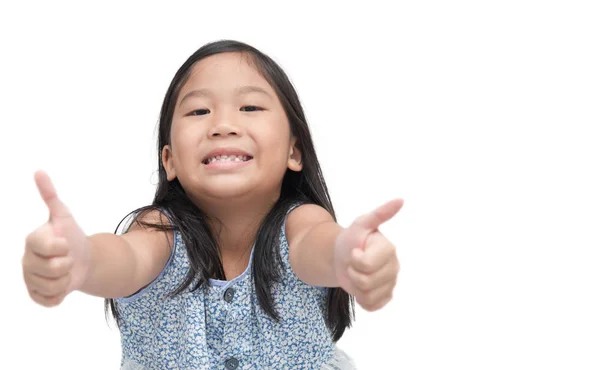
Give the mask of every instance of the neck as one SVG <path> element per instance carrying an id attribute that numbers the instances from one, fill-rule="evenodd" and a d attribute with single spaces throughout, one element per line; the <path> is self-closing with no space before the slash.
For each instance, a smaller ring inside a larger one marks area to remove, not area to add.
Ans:
<path id="1" fill-rule="evenodd" d="M 238 255 L 249 252 L 254 241 L 259 227 L 262 221 L 277 201 L 279 194 L 274 194 L 272 198 L 264 197 L 252 197 L 249 199 L 204 199 L 195 203 L 208 215 L 210 222 L 209 222 L 220 247 L 222 254 Z"/>

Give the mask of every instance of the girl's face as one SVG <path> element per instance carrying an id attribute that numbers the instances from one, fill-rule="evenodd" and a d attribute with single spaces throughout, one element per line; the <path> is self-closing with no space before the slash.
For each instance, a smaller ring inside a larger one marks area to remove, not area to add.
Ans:
<path id="1" fill-rule="evenodd" d="M 190 77 L 180 91 L 174 112 L 171 130 L 171 143 L 162 149 L 162 159 L 169 181 L 178 178 L 186 192 L 193 200 L 205 203 L 221 199 L 242 199 L 249 196 L 259 196 L 270 202 L 278 199 L 284 174 L 288 168 L 299 172 L 302 167 L 300 151 L 295 147 L 296 139 L 291 136 L 286 114 L 274 90 L 249 62 L 247 55 L 232 52 L 214 55 L 201 60 L 193 66 Z"/>

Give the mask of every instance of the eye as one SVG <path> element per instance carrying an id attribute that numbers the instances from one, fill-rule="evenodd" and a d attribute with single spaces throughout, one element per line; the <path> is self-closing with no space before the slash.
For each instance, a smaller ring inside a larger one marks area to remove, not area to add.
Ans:
<path id="1" fill-rule="evenodd" d="M 198 109 L 193 111 L 189 113 L 188 112 L 188 116 L 198 116 L 205 115 L 211 112 L 207 109 Z"/>
<path id="2" fill-rule="evenodd" d="M 242 106 L 244 107 L 240 108 L 240 111 L 249 112 L 261 111 L 265 109 L 262 108 L 257 106 L 253 106 L 251 105 L 249 106 Z"/>

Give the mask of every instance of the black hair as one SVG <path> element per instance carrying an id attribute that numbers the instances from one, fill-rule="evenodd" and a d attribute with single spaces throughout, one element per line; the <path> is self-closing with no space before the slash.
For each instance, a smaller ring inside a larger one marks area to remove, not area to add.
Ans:
<path id="1" fill-rule="evenodd" d="M 311 203 L 323 207 L 335 218 L 335 214 L 327 187 L 319 164 L 309 129 L 300 101 L 292 84 L 285 73 L 275 61 L 252 46 L 238 41 L 222 40 L 204 45 L 189 57 L 176 73 L 166 93 L 160 113 L 158 133 L 158 185 L 152 204 L 133 211 L 120 222 L 134 213 L 137 224 L 165 231 L 178 229 L 185 245 L 190 263 L 190 269 L 184 282 L 172 295 L 180 294 L 195 281 L 194 289 L 208 286 L 210 278 L 225 279 L 218 243 L 209 225 L 207 215 L 189 199 L 177 178 L 169 182 L 161 158 L 162 148 L 170 143 L 170 135 L 174 110 L 181 89 L 188 79 L 193 66 L 202 59 L 219 53 L 236 52 L 248 56 L 249 60 L 275 91 L 287 115 L 292 135 L 297 138 L 296 144 L 302 156 L 303 169 L 297 172 L 288 169 L 284 176 L 279 199 L 260 224 L 256 237 L 252 271 L 258 300 L 262 309 L 274 320 L 280 319 L 274 308 L 271 286 L 280 279 L 282 260 L 279 253 L 280 231 L 288 211 L 296 203 Z M 354 298 L 340 288 L 328 288 L 326 307 L 326 321 L 334 341 L 339 340 L 354 318 Z M 139 220 L 143 215 L 155 210 L 166 211 L 171 220 L 171 225 L 155 224 Z M 110 310 L 118 325 L 119 318 L 115 299 L 105 299 L 106 316 Z"/>

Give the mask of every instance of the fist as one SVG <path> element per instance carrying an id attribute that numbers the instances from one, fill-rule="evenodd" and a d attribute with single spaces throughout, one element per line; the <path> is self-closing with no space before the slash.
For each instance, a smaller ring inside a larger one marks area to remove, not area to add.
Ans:
<path id="1" fill-rule="evenodd" d="M 89 249 L 87 237 L 77 225 L 66 206 L 59 200 L 48 176 L 42 172 L 35 172 L 35 182 L 41 195 L 48 208 L 50 214 L 49 221 L 27 236 L 25 244 L 25 250 L 22 262 L 24 280 L 30 296 L 35 302 L 47 307 L 55 306 L 61 303 L 68 294 L 82 285 L 88 270 L 89 262 Z"/>
<path id="2" fill-rule="evenodd" d="M 347 228 L 342 231 L 337 237 L 334 252 L 334 266 L 340 287 L 355 297 L 358 304 L 367 311 L 375 311 L 385 306 L 392 298 L 394 288 L 396 284 L 400 266 L 394 245 L 378 231 L 379 226 L 393 217 L 403 206 L 403 199 L 396 199 L 381 206 L 372 212 L 358 218 Z"/>

